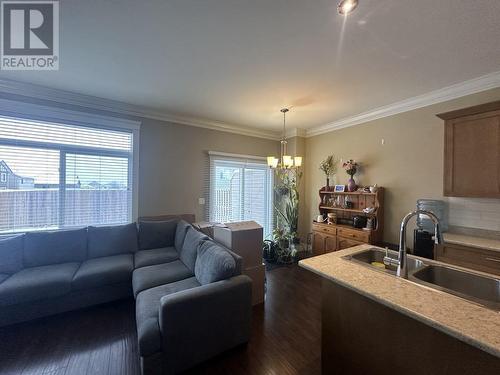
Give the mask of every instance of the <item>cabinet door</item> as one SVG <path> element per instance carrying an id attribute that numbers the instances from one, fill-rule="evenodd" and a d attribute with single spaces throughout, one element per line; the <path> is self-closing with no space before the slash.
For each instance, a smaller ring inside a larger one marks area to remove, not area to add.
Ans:
<path id="1" fill-rule="evenodd" d="M 500 198 L 500 111 L 492 111 L 485 113 L 473 115 L 447 120 L 445 124 L 444 185 L 444 196 L 477 197 L 487 197 Z"/>
<path id="2" fill-rule="evenodd" d="M 444 245 L 440 245 L 436 247 L 436 260 L 447 263 L 472 269 L 497 275 L 500 275 L 500 254 L 495 251 L 445 243 Z"/>
<path id="3" fill-rule="evenodd" d="M 320 255 L 325 253 L 325 238 L 326 236 L 318 232 L 313 232 L 313 254 L 316 255 Z"/>
<path id="4" fill-rule="evenodd" d="M 326 236 L 325 239 L 325 251 L 326 253 L 336 251 L 337 249 L 337 237 L 335 236 Z"/>

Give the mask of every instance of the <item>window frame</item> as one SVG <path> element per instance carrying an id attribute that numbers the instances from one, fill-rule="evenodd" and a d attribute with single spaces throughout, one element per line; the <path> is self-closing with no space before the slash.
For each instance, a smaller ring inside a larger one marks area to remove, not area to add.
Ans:
<path id="1" fill-rule="evenodd" d="M 208 203 L 206 211 L 206 216 L 208 221 L 212 221 L 212 211 L 214 198 L 213 195 L 214 191 L 213 190 L 215 173 L 214 172 L 216 160 L 225 161 L 229 167 L 241 168 L 241 163 L 256 164 L 261 164 L 268 172 L 267 178 L 268 178 L 269 185 L 266 189 L 266 195 L 265 199 L 267 204 L 266 211 L 269 228 L 268 236 L 271 235 L 274 228 L 274 179 L 274 175 L 267 165 L 266 158 L 258 156 L 209 151 L 209 171 L 207 195 L 208 199 Z M 245 182 L 245 178 L 243 173 L 240 187 L 241 193 L 241 199 L 240 208 L 243 213 L 244 201 L 243 194 Z M 230 164 L 234 161 L 234 165 Z M 265 227 L 264 229 L 264 236 L 265 234 Z M 244 167 L 241 169 L 244 171 Z"/>
<path id="2" fill-rule="evenodd" d="M 63 144 L 25 140 L 14 140 L 4 139 L 0 140 L 0 145 L 56 150 L 60 152 L 60 164 L 59 183 L 61 191 L 65 192 L 63 188 L 66 183 L 65 166 L 61 165 L 65 159 L 65 155 L 69 153 L 99 156 L 106 156 L 125 157 L 129 159 L 128 177 L 131 182 L 132 196 L 132 202 L 131 211 L 129 215 L 131 222 L 137 221 L 138 215 L 139 187 L 139 154 L 140 130 L 141 122 L 120 117 L 105 116 L 88 112 L 84 112 L 36 104 L 26 103 L 5 99 L 0 99 L 0 116 L 14 118 L 18 120 L 28 120 L 57 123 L 64 125 L 68 125 L 123 132 L 128 132 L 132 134 L 132 147 L 130 152 L 118 150 L 108 150 L 97 147 L 83 146 L 75 146 Z M 65 194 L 60 194 L 62 201 Z M 41 231 L 46 230 L 40 227 Z"/>
<path id="3" fill-rule="evenodd" d="M 0 172 L 0 182 L 2 183 L 6 183 L 7 181 L 7 173 L 5 172 Z"/>

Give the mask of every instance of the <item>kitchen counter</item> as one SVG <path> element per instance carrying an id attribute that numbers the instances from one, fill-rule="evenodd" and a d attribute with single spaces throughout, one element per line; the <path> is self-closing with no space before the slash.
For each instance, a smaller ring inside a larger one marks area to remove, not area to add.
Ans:
<path id="1" fill-rule="evenodd" d="M 494 311 L 452 295 L 441 291 L 435 290 L 389 274 L 384 273 L 342 258 L 344 256 L 359 252 L 374 247 L 370 245 L 361 245 L 355 247 L 306 259 L 300 261 L 299 265 L 341 286 L 357 293 L 446 334 L 499 358 L 500 358 L 500 313 Z"/>
<path id="2" fill-rule="evenodd" d="M 443 233 L 443 238 L 446 243 L 456 244 L 471 247 L 496 251 L 500 252 L 500 240 L 492 239 L 461 234 L 452 233 Z"/>

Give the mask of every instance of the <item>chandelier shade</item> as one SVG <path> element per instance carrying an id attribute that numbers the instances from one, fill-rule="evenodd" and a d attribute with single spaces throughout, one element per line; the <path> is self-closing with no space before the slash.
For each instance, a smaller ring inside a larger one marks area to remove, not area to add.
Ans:
<path id="1" fill-rule="evenodd" d="M 271 156 L 267 156 L 267 163 L 270 168 L 280 170 L 284 170 L 295 169 L 301 167 L 302 163 L 302 156 L 295 156 L 287 155 L 286 125 L 286 114 L 289 110 L 288 108 L 284 108 L 280 110 L 283 114 L 283 135 L 281 141 L 281 149 L 279 157 Z"/>

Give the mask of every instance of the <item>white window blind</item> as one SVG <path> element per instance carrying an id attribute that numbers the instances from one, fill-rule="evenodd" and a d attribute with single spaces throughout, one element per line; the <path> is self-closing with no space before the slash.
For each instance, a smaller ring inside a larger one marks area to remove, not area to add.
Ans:
<path id="1" fill-rule="evenodd" d="M 229 222 L 253 220 L 263 226 L 265 238 L 272 233 L 273 219 L 273 187 L 272 174 L 265 161 L 257 158 L 229 156 L 213 153 L 210 156 L 210 185 L 209 208 L 209 220 L 213 222 Z"/>
<path id="2" fill-rule="evenodd" d="M 133 131 L 126 129 L 121 130 L 29 120 L 0 116 L 0 219 L 0 233 L 19 232 L 33 230 L 124 223 L 132 221 L 133 195 Z"/>

